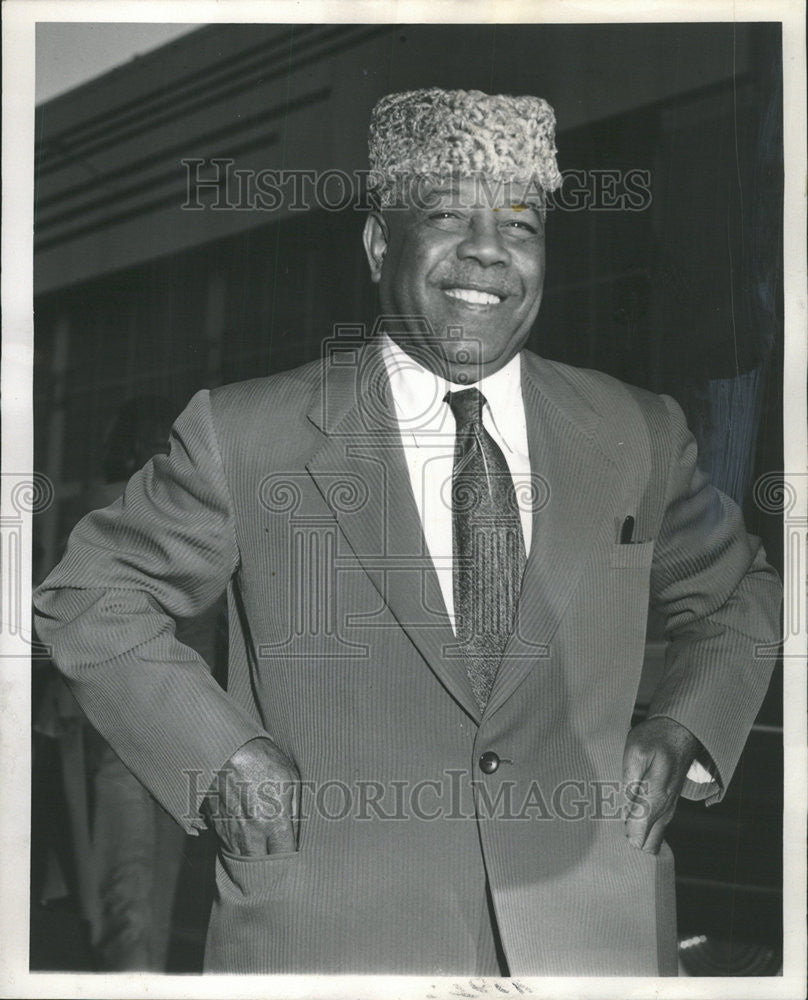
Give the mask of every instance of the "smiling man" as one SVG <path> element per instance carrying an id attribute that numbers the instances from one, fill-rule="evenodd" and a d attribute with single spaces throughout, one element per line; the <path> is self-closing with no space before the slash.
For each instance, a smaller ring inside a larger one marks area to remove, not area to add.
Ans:
<path id="1" fill-rule="evenodd" d="M 525 204 L 529 184 L 501 183 L 496 190 L 485 189 L 474 179 L 460 177 L 453 183 L 427 188 L 403 210 L 371 213 L 365 228 L 365 244 L 373 280 L 379 282 L 382 306 L 386 315 L 428 318 L 428 325 L 408 327 L 409 342 L 423 349 L 433 368 L 455 383 L 469 383 L 496 371 L 516 356 L 529 334 L 541 302 L 544 273 L 544 204 Z"/>
<path id="2" fill-rule="evenodd" d="M 505 975 L 657 975 L 677 972 L 673 858 L 663 836 L 680 794 L 713 803 L 723 796 L 767 686 L 772 662 L 758 651 L 778 635 L 779 582 L 732 502 L 712 488 L 696 467 L 696 447 L 675 401 L 534 356 L 523 348 L 542 301 L 546 195 L 559 186 L 552 111 L 542 99 L 431 89 L 388 96 L 374 108 L 369 141 L 377 204 L 363 231 L 370 272 L 380 291 L 379 335 L 353 355 L 197 395 L 175 425 L 170 456 L 157 457 L 131 479 L 123 501 L 80 522 L 63 561 L 37 592 L 38 630 L 89 716 L 127 764 L 188 831 L 211 822 L 222 842 L 205 966 L 211 971 Z M 174 620 L 202 611 L 227 586 L 231 621 L 229 691 L 220 691 L 194 653 L 175 638 Z M 642 665 L 648 603 L 667 616 L 668 658 L 646 720 L 629 729 Z"/>

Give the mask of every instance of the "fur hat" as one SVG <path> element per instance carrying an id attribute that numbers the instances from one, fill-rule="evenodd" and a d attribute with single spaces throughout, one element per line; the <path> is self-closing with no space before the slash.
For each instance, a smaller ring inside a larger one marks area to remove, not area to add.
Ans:
<path id="1" fill-rule="evenodd" d="M 372 112 L 368 138 L 371 175 L 370 187 L 385 208 L 390 206 L 401 183 L 412 177 L 446 178 L 483 175 L 496 181 L 526 181 L 545 192 L 556 190 L 562 183 L 556 160 L 554 111 L 544 99 L 532 96 L 488 95 L 480 91 L 448 90 L 430 88 L 387 95 L 377 102 Z"/>

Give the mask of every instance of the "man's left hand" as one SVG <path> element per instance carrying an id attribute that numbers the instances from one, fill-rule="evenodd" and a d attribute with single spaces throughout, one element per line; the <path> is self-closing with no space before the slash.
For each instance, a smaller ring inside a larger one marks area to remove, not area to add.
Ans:
<path id="1" fill-rule="evenodd" d="M 633 846 L 653 854 L 658 854 L 666 827 L 672 818 L 686 775 L 700 748 L 700 743 L 690 731 L 670 718 L 658 717 L 641 722 L 628 733 L 623 758 L 623 780 L 628 804 L 625 823 L 626 835 Z"/>

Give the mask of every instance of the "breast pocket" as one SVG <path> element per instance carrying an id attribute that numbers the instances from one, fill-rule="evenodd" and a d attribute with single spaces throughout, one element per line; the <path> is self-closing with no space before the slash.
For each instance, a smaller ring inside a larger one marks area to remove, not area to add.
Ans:
<path id="1" fill-rule="evenodd" d="M 646 569 L 650 568 L 653 556 L 654 540 L 643 542 L 612 545 L 611 558 L 611 567 L 618 569 Z"/>

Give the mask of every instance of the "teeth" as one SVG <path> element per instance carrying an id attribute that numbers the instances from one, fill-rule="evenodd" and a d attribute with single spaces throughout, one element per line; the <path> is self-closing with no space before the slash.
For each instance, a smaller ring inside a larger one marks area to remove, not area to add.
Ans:
<path id="1" fill-rule="evenodd" d="M 456 298 L 469 303 L 476 304 L 493 305 L 498 304 L 501 300 L 498 295 L 472 289 L 458 288 L 445 289 L 445 294 L 451 297 Z"/>

